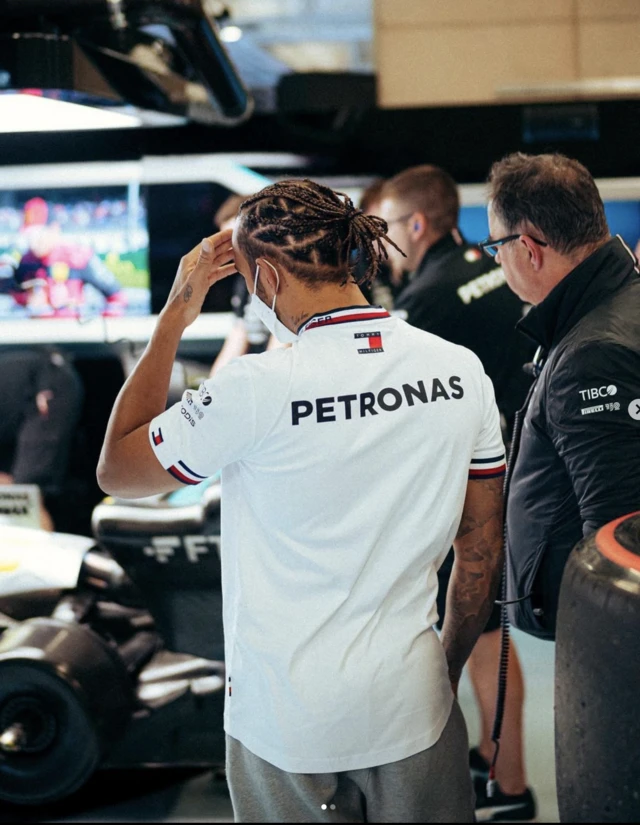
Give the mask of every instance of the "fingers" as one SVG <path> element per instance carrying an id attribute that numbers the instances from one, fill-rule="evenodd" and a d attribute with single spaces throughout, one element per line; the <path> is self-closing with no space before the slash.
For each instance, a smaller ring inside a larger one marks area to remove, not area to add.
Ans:
<path id="1" fill-rule="evenodd" d="M 221 247 L 217 249 L 213 256 L 212 263 L 220 264 L 229 262 L 234 260 L 233 248 L 230 246 L 226 247 Z"/>
<path id="2" fill-rule="evenodd" d="M 233 231 L 231 228 L 227 228 L 211 235 L 209 238 L 214 244 L 220 243 L 224 243 L 226 239 L 230 241 L 233 233 Z"/>
<path id="3" fill-rule="evenodd" d="M 226 229 L 202 239 L 201 250 L 204 249 L 205 243 L 210 247 L 209 253 L 217 254 L 219 249 L 224 248 L 231 247 L 232 229 Z"/>
<path id="4" fill-rule="evenodd" d="M 231 264 L 235 267 L 234 257 L 232 249 L 221 249 L 208 258 L 201 258 L 197 264 L 206 272 L 209 273 Z"/>
<path id="5" fill-rule="evenodd" d="M 230 237 L 220 238 L 223 233 L 219 233 L 216 235 L 204 238 L 199 247 L 198 263 L 206 261 L 207 264 L 212 264 L 219 265 L 233 259 L 233 248 L 230 241 Z"/>
<path id="6" fill-rule="evenodd" d="M 204 255 L 216 255 L 222 250 L 227 248 L 231 249 L 231 244 L 232 230 L 227 229 L 205 238 L 191 250 L 181 259 L 181 263 L 188 264 L 198 260 Z M 206 240 L 211 247 L 208 251 L 203 244 Z"/>
<path id="7" fill-rule="evenodd" d="M 237 272 L 236 264 L 232 262 L 222 266 L 217 267 L 209 273 L 208 278 L 209 285 L 210 285 L 231 275 Z"/>

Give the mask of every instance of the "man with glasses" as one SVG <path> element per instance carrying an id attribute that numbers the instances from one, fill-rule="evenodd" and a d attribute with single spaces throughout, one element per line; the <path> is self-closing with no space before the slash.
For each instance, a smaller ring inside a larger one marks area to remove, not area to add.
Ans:
<path id="1" fill-rule="evenodd" d="M 531 360 L 535 347 L 514 328 L 523 315 L 524 304 L 508 289 L 503 271 L 475 246 L 467 244 L 458 232 L 459 196 L 456 183 L 446 171 L 430 164 L 407 169 L 389 180 L 382 189 L 377 213 L 387 221 L 390 236 L 407 255 L 406 259 L 389 246 L 389 261 L 396 276 L 409 269 L 409 283 L 396 299 L 394 309 L 412 325 L 470 349 L 479 357 L 494 385 L 498 407 L 502 415 L 506 440 L 510 438 L 514 415 L 523 403 L 531 380 L 522 370 L 523 363 Z M 511 644 L 508 673 L 509 683 L 500 755 L 496 768 L 498 784 L 495 795 L 488 800 L 485 789 L 494 748 L 491 738 L 497 692 L 497 672 L 500 653 L 500 610 L 496 606 L 469 660 L 468 670 L 480 710 L 481 728 L 480 743 L 470 751 L 470 766 L 475 779 L 477 814 L 485 821 L 503 819 L 506 811 L 511 820 L 531 820 L 536 812 L 534 796 L 527 786 L 524 764 L 522 718 L 524 695 L 523 678 L 515 647 Z M 438 605 L 440 621 L 444 618 L 446 597 L 453 561 L 451 553 L 440 568 Z"/>
<path id="2" fill-rule="evenodd" d="M 578 162 L 558 154 L 528 156 L 517 152 L 494 164 L 490 173 L 489 238 L 480 245 L 501 265 L 511 290 L 534 306 L 518 326 L 541 347 L 536 360 L 539 376 L 527 405 L 521 433 L 515 432 L 507 505 L 508 600 L 520 600 L 509 607 L 511 622 L 522 630 L 545 639 L 554 639 L 558 599 L 563 569 L 572 548 L 582 538 L 613 519 L 640 508 L 640 282 L 636 260 L 620 237 L 611 238 L 598 188 L 588 170 Z"/>
<path id="3" fill-rule="evenodd" d="M 460 204 L 456 183 L 446 171 L 430 164 L 408 168 L 387 181 L 381 192 L 378 214 L 388 222 L 390 236 L 407 255 L 406 259 L 389 247 L 389 262 L 396 278 L 405 270 L 409 272 L 409 283 L 396 298 L 393 310 L 412 325 L 471 349 L 477 354 L 494 385 L 498 407 L 506 420 L 505 433 L 508 440 L 515 413 L 524 400 L 530 381 L 521 366 L 532 357 L 535 348 L 514 327 L 523 315 L 524 304 L 507 288 L 503 272 L 496 263 L 483 256 L 478 247 L 466 243 L 457 229 Z"/>

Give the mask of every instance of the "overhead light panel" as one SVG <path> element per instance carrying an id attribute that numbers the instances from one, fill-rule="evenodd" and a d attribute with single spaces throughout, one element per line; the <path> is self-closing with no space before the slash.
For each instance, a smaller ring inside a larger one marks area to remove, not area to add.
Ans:
<path id="1" fill-rule="evenodd" d="M 11 94 L 0 94 L 0 132 L 5 133 L 68 131 L 133 128 L 141 125 L 141 119 L 136 116 L 29 94 Z"/>

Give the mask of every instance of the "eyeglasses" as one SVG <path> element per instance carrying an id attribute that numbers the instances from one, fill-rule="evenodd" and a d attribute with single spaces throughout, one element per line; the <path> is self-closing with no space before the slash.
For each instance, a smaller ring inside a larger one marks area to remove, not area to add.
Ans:
<path id="1" fill-rule="evenodd" d="M 508 242 L 512 241 L 521 237 L 527 233 L 520 233 L 516 234 L 512 234 L 497 240 L 493 240 L 489 237 L 477 245 L 485 252 L 485 253 L 491 257 L 495 257 L 498 253 L 500 247 Z M 538 239 L 530 235 L 526 235 L 534 242 L 541 246 L 548 246 L 548 243 Z"/>

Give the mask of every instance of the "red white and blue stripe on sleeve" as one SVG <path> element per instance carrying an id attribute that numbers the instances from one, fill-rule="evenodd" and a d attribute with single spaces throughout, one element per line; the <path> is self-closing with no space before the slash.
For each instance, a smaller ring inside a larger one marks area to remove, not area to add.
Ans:
<path id="1" fill-rule="evenodd" d="M 472 459 L 470 464 L 469 473 L 469 479 L 475 479 L 480 480 L 493 478 L 503 476 L 506 471 L 505 455 L 503 451 L 502 453 L 497 453 L 493 456 Z"/>
<path id="2" fill-rule="evenodd" d="M 207 478 L 205 476 L 199 475 L 189 468 L 183 461 L 179 460 L 178 462 L 166 468 L 169 473 L 175 478 L 184 484 L 189 485 L 197 485 Z"/>
<path id="3" fill-rule="evenodd" d="M 169 473 L 180 482 L 186 485 L 197 485 L 208 477 L 199 474 L 194 471 L 181 459 L 166 468 Z M 151 438 L 155 447 L 158 447 L 165 442 L 161 427 L 155 429 L 151 429 Z"/>

